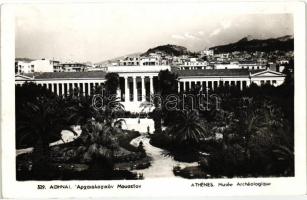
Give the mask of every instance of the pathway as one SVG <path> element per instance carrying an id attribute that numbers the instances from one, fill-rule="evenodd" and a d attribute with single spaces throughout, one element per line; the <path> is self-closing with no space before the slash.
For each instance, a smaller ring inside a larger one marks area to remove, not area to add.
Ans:
<path id="1" fill-rule="evenodd" d="M 143 143 L 143 145 L 146 152 L 148 156 L 152 157 L 151 165 L 150 167 L 145 169 L 139 170 L 135 170 L 132 172 L 142 173 L 145 179 L 148 178 L 182 178 L 173 174 L 173 167 L 175 166 L 179 166 L 183 168 L 185 167 L 192 166 L 196 166 L 199 164 L 196 162 L 190 163 L 175 161 L 173 157 L 169 155 L 167 155 L 167 151 L 157 147 L 152 146 L 149 142 L 149 135 L 148 137 L 146 133 L 141 133 L 141 136 L 138 137 L 134 139 L 129 143 L 133 145 L 134 146 L 138 146 L 141 140 Z"/>

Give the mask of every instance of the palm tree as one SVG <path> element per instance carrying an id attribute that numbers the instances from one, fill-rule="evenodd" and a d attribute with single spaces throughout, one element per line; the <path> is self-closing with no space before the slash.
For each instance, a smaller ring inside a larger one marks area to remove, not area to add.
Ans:
<path id="1" fill-rule="evenodd" d="M 201 139 L 204 139 L 207 135 L 208 137 L 208 132 L 205 128 L 201 121 L 197 112 L 192 110 L 187 111 L 183 110 L 178 112 L 178 117 L 177 115 L 176 120 L 170 127 L 170 129 L 168 134 L 173 138 L 175 142 L 178 142 L 178 144 L 195 144 L 199 143 Z"/>
<path id="2" fill-rule="evenodd" d="M 115 95 L 110 95 L 112 96 L 108 96 L 104 97 L 103 107 L 101 110 L 105 121 L 110 120 L 114 120 L 112 119 L 117 118 L 116 114 L 119 112 L 125 111 L 124 105 L 121 102 L 120 98 Z"/>
<path id="3" fill-rule="evenodd" d="M 77 150 L 79 151 L 77 155 L 81 157 L 81 162 L 84 162 L 90 164 L 90 169 L 94 174 L 99 175 L 100 172 L 104 172 L 113 170 L 113 166 L 114 154 L 115 150 L 119 148 L 118 143 L 115 136 L 110 133 L 109 128 L 102 123 L 97 122 L 93 120 L 88 122 L 85 126 L 84 133 L 83 131 L 81 136 L 83 147 Z"/>
<path id="4" fill-rule="evenodd" d="M 123 121 L 124 120 L 117 120 L 117 115 L 116 117 L 117 112 L 124 111 L 124 106 L 120 103 L 120 99 L 115 96 L 116 95 L 110 95 L 112 96 L 107 96 L 103 98 L 102 107 L 100 107 L 98 111 L 93 105 L 91 99 L 87 97 L 81 97 L 74 101 L 73 100 L 73 105 L 72 105 L 66 109 L 65 110 L 68 115 L 67 119 L 71 122 L 81 125 L 81 129 L 89 120 L 94 119 L 99 122 L 103 123 L 111 129 L 117 131 L 118 126 L 120 126 Z"/>
<path id="5" fill-rule="evenodd" d="M 49 160 L 49 143 L 53 142 L 57 140 L 61 139 L 61 130 L 68 130 L 76 134 L 77 134 L 72 128 L 65 117 L 62 106 L 62 101 L 58 99 L 50 99 L 42 97 L 37 99 L 35 103 L 26 102 L 23 107 L 16 119 L 16 137 L 17 143 L 23 143 L 23 141 L 27 141 L 31 138 L 34 149 L 33 153 L 34 165 L 39 169 L 42 164 L 47 164 Z"/>
<path id="6" fill-rule="evenodd" d="M 81 127 L 90 119 L 95 115 L 97 111 L 94 109 L 90 98 L 88 97 L 79 97 L 79 98 L 72 100 L 69 101 L 70 105 L 66 108 L 65 107 L 65 111 L 68 115 L 67 120 L 73 124 L 77 125 L 81 125 Z"/>
<path id="7" fill-rule="evenodd" d="M 249 158 L 249 145 L 251 137 L 259 130 L 260 124 L 261 115 L 259 114 L 260 110 L 258 109 L 252 111 L 249 109 L 241 111 L 240 114 L 239 119 L 238 130 L 237 128 L 238 133 L 242 135 L 244 152 L 245 152 L 246 162 Z"/>

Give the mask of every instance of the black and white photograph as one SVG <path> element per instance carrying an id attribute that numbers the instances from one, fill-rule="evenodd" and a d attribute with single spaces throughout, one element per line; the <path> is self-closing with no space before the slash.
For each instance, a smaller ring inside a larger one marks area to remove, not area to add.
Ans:
<path id="1" fill-rule="evenodd" d="M 14 131 L 9 133 L 14 139 L 14 180 L 20 183 L 52 181 L 134 181 L 141 184 L 149 180 L 193 181 L 189 186 L 203 182 L 209 188 L 212 180 L 222 181 L 235 179 L 282 178 L 293 178 L 297 175 L 296 166 L 297 153 L 295 140 L 296 134 L 296 112 L 297 84 L 295 71 L 306 67 L 296 61 L 295 41 L 295 18 L 293 12 L 241 12 L 222 7 L 228 12 L 218 12 L 203 3 L 146 3 L 142 2 L 126 3 L 114 3 L 106 2 L 87 4 L 68 3 L 40 4 L 15 4 L 14 9 L 14 66 L 4 66 L 14 71 L 14 105 Z M 142 185 L 129 185 L 136 188 Z M 299 133 L 305 139 L 305 133 Z M 41 189 L 46 186 L 37 186 Z"/>

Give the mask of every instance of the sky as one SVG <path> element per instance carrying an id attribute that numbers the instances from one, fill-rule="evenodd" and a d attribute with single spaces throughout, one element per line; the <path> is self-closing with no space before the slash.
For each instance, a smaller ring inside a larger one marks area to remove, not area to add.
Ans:
<path id="1" fill-rule="evenodd" d="M 35 59 L 43 58 L 63 61 L 71 61 L 84 62 L 89 61 L 94 63 L 133 53 L 143 52 L 158 45 L 173 44 L 187 47 L 190 51 L 199 51 L 213 46 L 235 42 L 248 35 L 261 39 L 278 37 L 286 35 L 293 35 L 293 19 L 291 14 L 283 13 L 259 13 L 229 12 L 223 12 L 223 10 L 216 11 L 206 4 L 186 3 L 104 3 L 100 4 L 30 4 L 17 6 L 15 10 L 15 55 L 20 58 L 25 57 Z"/>

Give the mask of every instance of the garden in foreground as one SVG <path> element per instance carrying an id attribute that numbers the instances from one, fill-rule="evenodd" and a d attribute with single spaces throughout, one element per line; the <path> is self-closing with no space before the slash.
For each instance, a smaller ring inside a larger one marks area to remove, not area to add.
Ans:
<path id="1" fill-rule="evenodd" d="M 219 106 L 214 102 L 209 103 L 206 110 L 200 107 L 200 103 L 187 99 L 184 105 L 182 100 L 178 100 L 179 107 L 185 109 L 169 109 L 163 101 L 167 95 L 171 94 L 180 96 L 177 91 L 176 75 L 168 71 L 160 71 L 158 82 L 158 91 L 162 101 L 147 102 L 142 106 L 153 108 L 152 112 L 140 114 L 126 112 L 117 98 L 105 98 L 100 106 L 101 110 L 95 110 L 92 105 L 92 96 L 81 96 L 77 88 L 64 98 L 54 95 L 44 88 L 31 83 L 26 83 L 21 86 L 16 86 L 16 150 L 33 146 L 33 151 L 16 156 L 16 168 L 17 180 L 94 180 L 139 179 L 174 175 L 178 177 L 189 178 L 221 178 L 244 177 L 277 177 L 294 176 L 294 91 L 293 78 L 287 76 L 285 83 L 277 87 L 269 85 L 258 86 L 253 84 L 241 92 L 237 87 L 225 86 L 217 88 L 214 92 L 215 97 L 219 97 Z M 140 133 L 136 131 L 125 129 L 125 121 L 121 118 L 151 118 L 154 122 L 154 133 Z M 61 140 L 61 132 L 66 129 L 77 135 L 73 127 L 80 124 L 82 132 L 77 138 L 71 142 L 50 146 L 49 144 Z M 111 94 L 115 94 L 118 86 L 118 74 L 109 75 L 104 87 Z M 187 93 L 193 95 L 201 94 L 200 88 L 196 85 Z M 97 86 L 96 93 L 101 94 L 103 89 Z"/>

